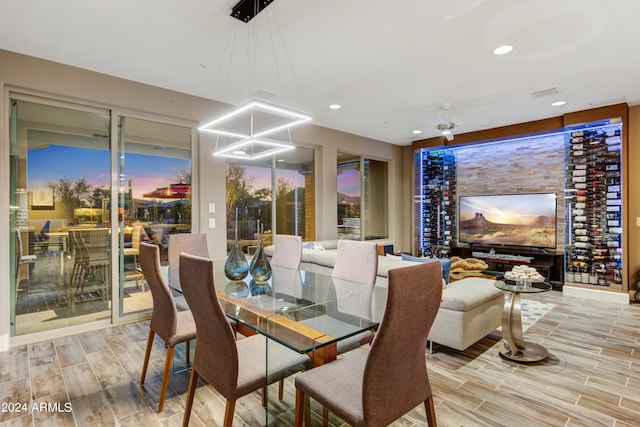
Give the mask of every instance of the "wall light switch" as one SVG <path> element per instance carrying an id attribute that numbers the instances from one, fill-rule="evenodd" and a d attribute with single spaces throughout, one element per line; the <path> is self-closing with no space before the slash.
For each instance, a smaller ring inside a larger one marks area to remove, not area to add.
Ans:
<path id="1" fill-rule="evenodd" d="M 215 214 L 215 203 L 209 203 L 209 213 L 213 214 L 214 212 Z"/>
<path id="2" fill-rule="evenodd" d="M 636 226 L 640 227 L 640 217 L 636 217 Z"/>
<path id="3" fill-rule="evenodd" d="M 209 228 L 214 229 L 216 226 L 216 222 L 215 218 L 209 218 Z"/>

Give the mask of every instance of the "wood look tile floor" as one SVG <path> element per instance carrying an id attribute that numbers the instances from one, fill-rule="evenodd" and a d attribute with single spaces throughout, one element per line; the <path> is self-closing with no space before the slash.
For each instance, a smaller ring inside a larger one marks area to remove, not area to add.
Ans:
<path id="1" fill-rule="evenodd" d="M 425 354 L 434 395 L 438 426 L 606 426 L 640 426 L 640 305 L 622 305 L 565 297 L 558 291 L 526 297 L 557 305 L 526 331 L 525 338 L 548 347 L 550 355 L 545 361 L 531 364 L 518 364 L 501 358 L 498 352 L 501 336 L 497 330 L 462 353 L 437 345 L 433 355 Z M 149 323 L 142 322 L 16 347 L 0 354 L 0 401 L 7 404 L 26 403 L 29 409 L 41 404 L 49 405 L 51 410 L 20 412 L 0 412 L 0 426 L 94 426 L 103 425 L 168 426 L 181 425 L 188 379 L 188 372 L 174 374 L 171 379 L 164 412 L 156 412 L 165 352 L 161 342 L 156 340 L 144 390 L 138 387 Z M 209 386 L 201 384 L 197 390 L 191 422 L 193 426 L 221 426 L 225 401 Z M 270 387 L 269 426 L 289 426 L 293 424 L 294 386 L 290 378 L 286 384 L 284 401 L 277 401 L 277 386 Z M 257 426 L 267 424 L 258 392 L 237 401 L 234 426 Z M 392 425 L 405 427 L 426 425 L 424 407 L 418 406 Z M 313 425 L 321 425 L 321 408 L 312 401 Z M 183 346 L 177 348 L 177 366 L 184 362 Z M 329 422 L 333 426 L 343 426 L 344 422 L 332 415 Z"/>

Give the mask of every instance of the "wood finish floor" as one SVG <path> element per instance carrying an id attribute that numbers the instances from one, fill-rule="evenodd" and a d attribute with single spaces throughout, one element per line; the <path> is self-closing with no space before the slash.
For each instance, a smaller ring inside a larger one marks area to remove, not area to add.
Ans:
<path id="1" fill-rule="evenodd" d="M 640 426 L 640 305 L 622 305 L 565 297 L 561 293 L 553 291 L 545 294 L 526 295 L 528 299 L 554 303 L 555 307 L 525 332 L 525 339 L 543 344 L 551 351 L 547 361 L 531 364 L 518 364 L 501 358 L 498 352 L 500 333 L 495 332 L 461 353 L 438 345 L 433 355 L 425 355 L 436 405 L 438 426 L 568 426 Z M 164 413 L 156 412 L 165 352 L 162 343 L 156 340 L 144 390 L 138 387 L 149 323 L 143 322 L 17 347 L 0 354 L 0 401 L 11 403 L 60 403 L 61 412 L 32 411 L 27 414 L 0 412 L 0 426 L 96 426 L 100 425 L 165 426 L 181 425 L 189 373 L 173 374 Z M 192 426 L 221 425 L 225 401 L 209 386 L 199 385 L 190 422 Z M 277 401 L 277 386 L 270 387 L 269 426 L 289 426 L 293 424 L 294 385 L 288 379 L 283 402 Z M 257 426 L 265 424 L 265 413 L 261 406 L 259 393 L 254 393 L 237 401 L 234 426 Z M 424 407 L 419 406 L 392 425 L 405 427 L 426 425 Z M 321 425 L 321 409 L 312 401 L 313 425 Z M 330 416 L 331 426 L 344 425 L 340 419 Z M 176 351 L 179 365 L 184 356 L 181 345 Z M 71 412 L 64 412 L 65 403 L 71 406 Z"/>

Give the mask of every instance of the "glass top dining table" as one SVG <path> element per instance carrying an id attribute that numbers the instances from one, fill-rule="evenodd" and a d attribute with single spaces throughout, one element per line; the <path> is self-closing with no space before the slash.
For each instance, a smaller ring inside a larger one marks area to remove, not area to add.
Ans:
<path id="1" fill-rule="evenodd" d="M 329 275 L 315 272 L 272 266 L 272 276 L 267 283 L 256 283 L 249 274 L 243 281 L 229 281 L 224 274 L 224 260 L 214 260 L 215 285 L 220 303 L 227 317 L 236 321 L 238 332 L 245 336 L 260 334 L 266 339 L 266 355 L 267 385 L 273 383 L 269 376 L 269 367 L 279 353 L 276 346 L 269 345 L 274 341 L 302 354 L 308 355 L 310 359 L 309 369 L 337 359 L 339 341 L 351 344 L 353 340 L 358 345 L 359 335 L 376 329 L 380 322 L 386 302 L 387 286 L 374 286 L 333 278 Z M 269 398 L 269 387 L 264 387 L 264 419 L 255 419 L 259 425 L 269 425 L 272 417 L 279 419 L 281 404 L 273 405 Z M 169 274 L 163 266 L 166 277 L 174 276 L 168 285 L 177 291 L 181 290 L 175 274 Z"/>
<path id="2" fill-rule="evenodd" d="M 337 343 L 376 328 L 380 322 L 386 301 L 387 287 L 368 285 L 334 278 L 329 275 L 315 272 L 272 266 L 272 276 L 268 282 L 255 282 L 249 274 L 243 281 L 229 281 L 224 274 L 224 260 L 214 260 L 215 284 L 221 305 L 227 316 L 237 322 L 237 331 L 243 335 L 261 334 L 301 354 L 309 354 L 314 367 L 337 358 Z M 179 284 L 169 283 L 174 290 L 181 292 Z"/>

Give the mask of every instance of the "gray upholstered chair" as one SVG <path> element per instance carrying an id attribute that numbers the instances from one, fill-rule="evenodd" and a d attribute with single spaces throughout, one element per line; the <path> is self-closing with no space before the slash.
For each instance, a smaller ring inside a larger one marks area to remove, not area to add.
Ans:
<path id="1" fill-rule="evenodd" d="M 169 235 L 168 256 L 168 282 L 171 287 L 180 288 L 180 282 L 179 267 L 180 259 L 180 254 L 184 252 L 202 257 L 209 258 L 209 253 L 206 238 L 206 234 L 202 233 L 180 233 Z"/>
<path id="2" fill-rule="evenodd" d="M 314 399 L 354 427 L 366 427 L 386 426 L 421 403 L 425 405 L 427 422 L 432 427 L 436 426 L 435 410 L 427 370 L 425 354 L 428 334 L 438 310 L 442 293 L 442 272 L 437 262 L 390 270 L 387 300 L 382 320 L 369 350 L 356 350 L 333 362 L 296 375 L 296 405 L 295 426 L 301 426 L 304 413 L 304 400 L 308 396 Z"/>
<path id="3" fill-rule="evenodd" d="M 190 254 L 208 258 L 209 254 L 206 238 L 206 234 L 202 233 L 180 233 L 169 235 L 168 246 L 168 283 L 171 288 L 180 289 L 179 262 L 180 254 L 184 252 Z M 187 310 L 189 308 L 183 296 L 174 294 L 174 297 L 178 310 Z"/>
<path id="4" fill-rule="evenodd" d="M 273 265 L 293 269 L 297 269 L 299 268 L 302 256 L 302 240 L 300 236 L 286 235 L 275 235 L 275 241 L 274 252 L 270 262 Z"/>
<path id="5" fill-rule="evenodd" d="M 376 243 L 345 240 L 338 240 L 337 247 L 337 256 L 332 273 L 332 277 L 361 283 L 374 285 L 377 276 L 378 260 L 377 247 Z"/>
<path id="6" fill-rule="evenodd" d="M 160 335 L 167 347 L 163 378 L 159 399 L 158 412 L 162 412 L 176 345 L 182 342 L 186 342 L 186 357 L 188 361 L 190 349 L 189 341 L 195 338 L 196 334 L 195 322 L 190 311 L 178 311 L 171 292 L 161 272 L 160 255 L 160 248 L 156 245 L 140 242 L 140 261 L 142 270 L 152 294 L 153 308 L 140 383 L 143 388 L 155 333 Z"/>
<path id="7" fill-rule="evenodd" d="M 374 286 L 377 275 L 378 261 L 377 247 L 376 243 L 345 240 L 339 240 L 337 246 L 337 255 L 332 274 L 334 281 L 334 287 L 344 286 L 348 282 L 354 282 Z M 373 332 L 369 331 L 337 342 L 337 353 L 341 354 L 371 342 L 374 336 Z M 330 335 L 333 330 L 339 331 L 344 327 L 343 323 L 338 316 L 329 315 L 322 316 L 323 330 Z M 358 316 L 370 319 L 371 307 L 362 307 Z M 338 299 L 339 295 L 336 295 L 336 303 L 341 303 Z"/>
<path id="8" fill-rule="evenodd" d="M 308 356 L 297 353 L 274 341 L 268 343 L 269 361 L 267 374 L 267 339 L 261 335 L 255 335 L 236 341 L 232 328 L 229 324 L 220 304 L 215 287 L 213 260 L 182 253 L 180 260 L 180 275 L 184 294 L 195 318 L 197 344 L 188 389 L 183 426 L 188 425 L 198 379 L 201 376 L 227 400 L 223 426 L 232 426 L 236 400 L 241 397 L 282 379 L 289 375 L 305 368 L 309 362 Z"/>

